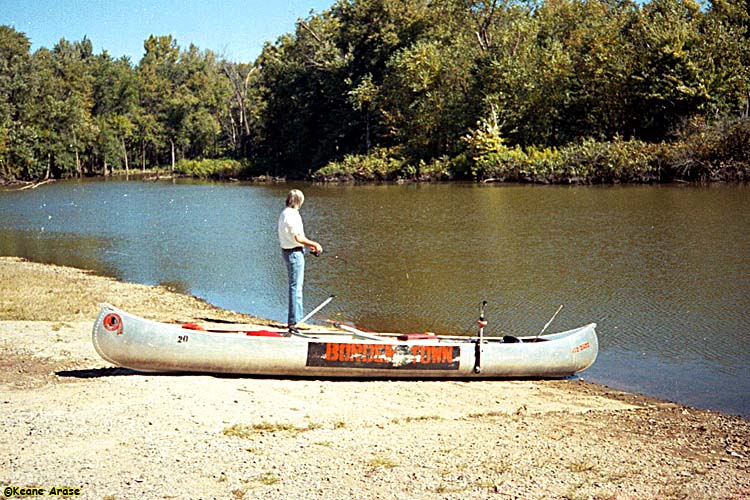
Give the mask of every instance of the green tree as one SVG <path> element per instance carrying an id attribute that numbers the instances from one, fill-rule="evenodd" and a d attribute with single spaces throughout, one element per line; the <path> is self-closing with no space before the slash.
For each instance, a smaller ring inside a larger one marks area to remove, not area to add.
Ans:
<path id="1" fill-rule="evenodd" d="M 29 170 L 33 170 L 34 162 L 33 150 L 34 132 L 29 119 L 29 107 L 34 105 L 31 93 L 31 58 L 29 53 L 30 43 L 25 35 L 8 26 L 0 26 L 0 178 L 14 178 L 28 175 Z"/>
<path id="2" fill-rule="evenodd" d="M 183 155 L 192 158 L 200 158 L 225 155 L 226 151 L 220 142 L 222 135 L 222 117 L 228 114 L 233 91 L 232 85 L 223 70 L 223 64 L 211 50 L 202 52 L 192 43 L 188 50 L 181 53 L 179 64 L 181 68 L 182 79 L 178 88 L 179 104 L 183 109 L 183 119 L 181 124 L 177 125 Z"/>
<path id="3" fill-rule="evenodd" d="M 407 155 L 414 160 L 429 160 L 445 154 L 454 153 L 460 142 L 460 136 L 466 131 L 469 116 L 465 111 L 468 106 L 468 93 L 472 85 L 471 74 L 473 61 L 461 44 L 449 44 L 436 40 L 421 40 L 394 55 L 389 64 L 389 74 L 383 85 L 381 107 L 383 111 L 385 125 L 392 134 L 394 142 L 405 146 Z"/>
<path id="4" fill-rule="evenodd" d="M 353 143 L 350 121 L 354 112 L 347 101 L 349 70 L 351 52 L 335 46 L 335 38 L 339 21 L 327 13 L 298 22 L 295 34 L 282 37 L 273 45 L 267 44 L 257 62 L 263 69 L 260 81 L 264 109 L 260 133 L 262 137 L 260 152 L 262 160 L 271 164 L 277 174 L 283 173 L 293 176 L 305 175 L 345 152 L 347 145 Z"/>
<path id="5" fill-rule="evenodd" d="M 138 112 L 139 98 L 136 76 L 128 58 L 113 59 L 105 52 L 96 57 L 94 72 L 94 106 L 92 112 L 96 120 L 99 131 L 99 136 L 97 143 L 98 156 L 105 174 L 107 166 L 111 167 L 116 163 L 120 163 L 128 173 L 130 166 L 130 156 L 129 145 L 134 129 L 134 119 Z"/>
<path id="6" fill-rule="evenodd" d="M 634 90 L 633 109 L 640 117 L 638 134 L 641 138 L 654 141 L 662 138 L 679 122 L 705 110 L 710 100 L 706 78 L 697 62 L 698 48 L 704 43 L 699 28 L 702 16 L 699 5 L 689 0 L 654 0 L 643 6 L 630 32 L 635 55 L 633 72 Z"/>
<path id="7" fill-rule="evenodd" d="M 69 42 L 62 38 L 52 50 L 52 59 L 55 70 L 54 79 L 56 86 L 53 115 L 56 127 L 57 140 L 67 142 L 67 146 L 58 148 L 56 162 L 64 175 L 83 175 L 84 162 L 91 171 L 94 167 L 89 160 L 98 131 L 92 117 L 93 99 L 93 53 L 91 41 L 85 37 L 81 42 Z"/>
<path id="8" fill-rule="evenodd" d="M 695 48 L 696 59 L 705 78 L 709 99 L 708 112 L 715 115 L 739 115 L 746 118 L 750 117 L 750 2 L 746 0 L 723 0 L 714 3 L 712 8 L 705 14 L 701 28 L 702 43 Z"/>
<path id="9" fill-rule="evenodd" d="M 146 149 L 150 146 L 153 153 L 153 162 L 157 165 L 167 157 L 174 168 L 174 166 L 179 125 L 183 117 L 177 92 L 177 84 L 180 80 L 179 55 L 179 47 L 171 35 L 157 37 L 152 35 L 144 43 L 145 54 L 137 67 L 141 112 L 135 122 L 140 128 L 137 134 L 142 142 L 141 152 L 145 163 Z M 169 148 L 164 147 L 168 144 Z"/>

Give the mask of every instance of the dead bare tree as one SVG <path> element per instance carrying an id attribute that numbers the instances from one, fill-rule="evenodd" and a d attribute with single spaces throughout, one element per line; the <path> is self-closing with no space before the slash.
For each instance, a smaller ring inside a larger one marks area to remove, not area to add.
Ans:
<path id="1" fill-rule="evenodd" d="M 230 111 L 230 123 L 232 131 L 232 138 L 235 151 L 239 150 L 239 146 L 242 142 L 242 137 L 249 137 L 251 134 L 251 126 L 249 116 L 248 96 L 250 77 L 257 71 L 257 67 L 251 67 L 244 76 L 238 69 L 238 65 L 224 62 L 223 69 L 229 79 L 233 89 L 232 99 L 237 109 L 237 123 L 235 123 L 235 118 Z"/>

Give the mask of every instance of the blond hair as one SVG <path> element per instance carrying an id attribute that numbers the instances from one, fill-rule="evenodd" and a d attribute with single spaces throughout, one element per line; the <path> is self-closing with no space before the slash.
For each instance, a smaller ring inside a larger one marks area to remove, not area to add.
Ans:
<path id="1" fill-rule="evenodd" d="M 286 206 L 292 208 L 299 209 L 302 205 L 304 201 L 304 195 L 301 190 L 296 189 L 292 189 L 288 194 L 286 200 Z"/>

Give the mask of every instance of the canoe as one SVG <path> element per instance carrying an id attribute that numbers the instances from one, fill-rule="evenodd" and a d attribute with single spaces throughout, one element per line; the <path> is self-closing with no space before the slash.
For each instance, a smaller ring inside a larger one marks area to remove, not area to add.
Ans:
<path id="1" fill-rule="evenodd" d="M 108 304 L 101 304 L 101 312 L 93 327 L 92 339 L 95 349 L 103 359 L 115 365 L 140 371 L 175 372 L 198 372 L 271 376 L 409 378 L 479 378 L 564 377 L 581 372 L 593 364 L 598 354 L 598 342 L 594 323 L 564 332 L 540 336 L 512 337 L 479 337 L 439 336 L 432 334 L 383 334 L 363 333 L 353 329 L 349 331 L 322 330 L 305 332 L 305 336 L 283 337 L 284 330 L 250 326 L 242 329 L 211 329 L 195 324 L 169 324 L 152 321 L 128 313 Z"/>

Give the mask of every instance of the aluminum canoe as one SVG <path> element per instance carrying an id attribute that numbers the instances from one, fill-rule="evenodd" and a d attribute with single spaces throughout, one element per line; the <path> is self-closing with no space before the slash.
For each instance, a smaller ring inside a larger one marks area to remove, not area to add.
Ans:
<path id="1" fill-rule="evenodd" d="M 207 330 L 197 325 L 166 324 L 149 320 L 128 313 L 108 304 L 102 304 L 100 314 L 93 327 L 92 339 L 95 349 L 103 359 L 115 365 L 141 371 L 176 372 L 199 372 L 275 376 L 406 378 L 481 378 L 562 377 L 579 373 L 593 364 L 598 354 L 598 342 L 594 323 L 567 331 L 541 336 L 518 337 L 519 342 L 508 342 L 509 338 L 484 338 L 481 343 L 474 337 L 380 334 L 369 334 L 365 336 L 332 330 L 310 331 L 307 337 L 283 337 L 280 330 L 256 328 L 248 330 Z"/>

